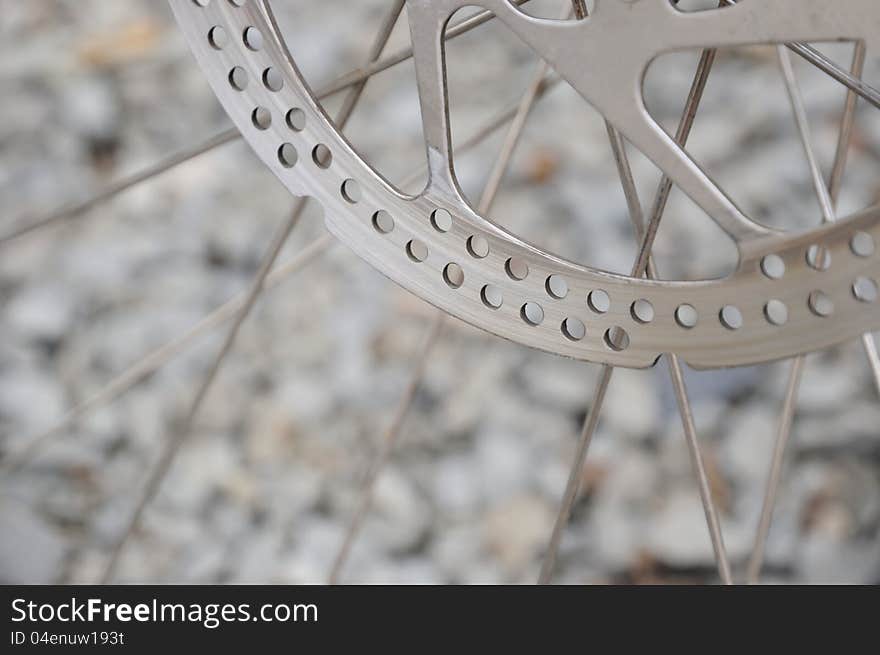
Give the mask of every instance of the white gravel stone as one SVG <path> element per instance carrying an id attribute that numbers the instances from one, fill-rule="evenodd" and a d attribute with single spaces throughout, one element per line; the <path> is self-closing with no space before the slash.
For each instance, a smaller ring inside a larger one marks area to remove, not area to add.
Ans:
<path id="1" fill-rule="evenodd" d="M 3 584 L 50 584 L 58 579 L 62 569 L 62 560 L 66 551 L 63 538 L 58 531 L 32 510 L 18 502 L 10 499 L 4 499 L 0 504 L 0 522 L 3 526 L 3 536 L 0 540 L 0 578 Z"/>
<path id="2" fill-rule="evenodd" d="M 34 340 L 55 341 L 62 339 L 71 328 L 75 306 L 74 301 L 69 292 L 57 283 L 34 288 L 24 289 L 15 295 L 5 309 L 4 315 L 10 327 L 23 337 Z"/>

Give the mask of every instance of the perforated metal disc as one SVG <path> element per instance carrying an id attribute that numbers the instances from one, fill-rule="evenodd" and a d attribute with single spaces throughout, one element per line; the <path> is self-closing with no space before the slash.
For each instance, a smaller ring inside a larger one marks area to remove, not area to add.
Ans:
<path id="1" fill-rule="evenodd" d="M 751 364 L 826 348 L 880 327 L 876 280 L 880 279 L 880 209 L 876 208 L 805 233 L 779 233 L 751 221 L 644 110 L 640 88 L 643 72 L 656 55 L 672 50 L 797 41 L 868 40 L 880 33 L 880 4 L 874 0 L 741 0 L 735 7 L 684 14 L 666 0 L 599 0 L 590 19 L 574 22 L 533 19 L 505 0 L 411 0 L 408 4 L 431 177 L 425 192 L 409 198 L 390 186 L 355 152 L 324 113 L 295 66 L 265 0 L 170 0 L 174 13 L 221 103 L 254 150 L 295 196 L 313 196 L 323 207 L 328 228 L 363 258 L 399 284 L 452 315 L 505 338 L 573 358 L 632 367 L 651 366 L 663 352 L 675 352 L 695 368 Z M 491 10 L 653 161 L 736 241 L 741 257 L 736 271 L 726 279 L 706 281 L 651 281 L 612 274 L 575 264 L 532 246 L 475 213 L 458 190 L 451 160 L 442 35 L 449 18 L 459 8 L 476 4 Z"/>

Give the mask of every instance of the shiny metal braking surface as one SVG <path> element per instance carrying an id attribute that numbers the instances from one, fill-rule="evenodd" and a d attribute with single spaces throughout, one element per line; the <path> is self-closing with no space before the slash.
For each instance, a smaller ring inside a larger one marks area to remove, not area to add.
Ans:
<path id="1" fill-rule="evenodd" d="M 822 349 L 880 327 L 880 304 L 876 300 L 880 261 L 875 245 L 880 238 L 880 208 L 800 234 L 774 232 L 747 218 L 687 154 L 662 131 L 644 109 L 639 88 L 645 67 L 660 53 L 678 49 L 796 41 L 875 39 L 880 29 L 880 4 L 870 0 L 742 0 L 734 7 L 684 14 L 665 0 L 598 0 L 592 17 L 580 22 L 533 19 L 505 0 L 409 0 L 408 5 L 430 168 L 430 184 L 417 198 L 405 197 L 389 185 L 357 155 L 323 112 L 291 60 L 266 0 L 170 0 L 179 22 L 221 102 L 258 155 L 294 194 L 312 196 L 322 205 L 329 229 L 371 264 L 403 286 L 452 315 L 508 339 L 569 357 L 630 367 L 650 366 L 663 352 L 675 352 L 695 367 L 715 367 L 757 363 Z M 701 282 L 652 281 L 611 274 L 574 264 L 534 247 L 475 213 L 457 190 L 450 147 L 442 36 L 444 27 L 455 10 L 476 4 L 491 10 L 661 168 L 737 242 L 741 259 L 737 271 L 727 279 Z M 621 343 L 608 337 L 615 327 L 627 335 Z M 810 256 L 825 249 L 827 257 Z"/>

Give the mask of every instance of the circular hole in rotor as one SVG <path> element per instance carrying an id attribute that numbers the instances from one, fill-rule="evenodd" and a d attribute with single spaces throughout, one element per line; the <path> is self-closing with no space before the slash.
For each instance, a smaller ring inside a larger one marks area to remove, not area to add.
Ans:
<path id="1" fill-rule="evenodd" d="M 332 162 L 332 154 L 329 148 L 323 144 L 317 144 L 312 152 L 312 158 L 315 164 L 320 168 L 325 169 L 329 168 Z"/>
<path id="2" fill-rule="evenodd" d="M 559 275 L 551 275 L 546 280 L 545 285 L 547 293 L 552 297 L 556 299 L 563 299 L 569 294 L 569 289 L 567 281 Z"/>
<path id="3" fill-rule="evenodd" d="M 631 307 L 631 313 L 632 317 L 637 323 L 644 324 L 651 323 L 655 317 L 655 311 L 652 303 L 645 299 L 639 299 L 634 302 Z"/>
<path id="4" fill-rule="evenodd" d="M 272 67 L 268 67 L 263 71 L 262 78 L 264 86 L 272 92 L 278 92 L 283 88 L 284 82 L 282 74 L 277 69 Z"/>
<path id="5" fill-rule="evenodd" d="M 467 247 L 470 254 L 474 257 L 480 259 L 487 257 L 489 253 L 489 243 L 484 237 L 477 235 L 473 235 L 467 239 Z"/>
<path id="6" fill-rule="evenodd" d="M 286 116 L 286 121 L 288 125 L 293 131 L 300 132 L 306 127 L 306 116 L 304 111 L 297 108 L 289 110 Z"/>
<path id="7" fill-rule="evenodd" d="M 501 307 L 503 303 L 503 295 L 500 289 L 492 285 L 485 285 L 481 291 L 481 298 L 484 304 L 491 309 L 497 309 Z"/>
<path id="8" fill-rule="evenodd" d="M 675 310 L 675 319 L 677 324 L 682 328 L 689 329 L 696 327 L 698 320 L 698 313 L 695 307 L 689 304 L 682 304 Z"/>
<path id="9" fill-rule="evenodd" d="M 227 32 L 222 26 L 216 26 L 209 29 L 208 38 L 209 42 L 212 47 L 217 50 L 222 50 L 228 45 L 229 39 Z"/>
<path id="10" fill-rule="evenodd" d="M 193 0 L 194 4 L 198 6 L 203 8 L 208 6 L 210 4 L 211 0 Z"/>
<path id="11" fill-rule="evenodd" d="M 289 143 L 284 143 L 279 148 L 277 153 L 279 161 L 285 168 L 291 168 L 298 162 L 298 154 L 295 147 Z"/>
<path id="12" fill-rule="evenodd" d="M 529 275 L 529 268 L 527 263 L 522 258 L 516 257 L 510 257 L 505 264 L 505 268 L 508 275 L 513 279 L 519 281 L 523 280 Z"/>
<path id="13" fill-rule="evenodd" d="M 345 200 L 352 204 L 358 203 L 362 198 L 362 192 L 359 184 L 353 179 L 347 179 L 342 184 L 340 190 L 342 195 Z"/>
<path id="14" fill-rule="evenodd" d="M 445 281 L 451 288 L 456 289 L 460 288 L 464 282 L 464 273 L 461 267 L 456 263 L 448 263 L 443 272 L 443 277 Z"/>
<path id="15" fill-rule="evenodd" d="M 252 122 L 255 127 L 260 130 L 266 130 L 271 126 L 272 120 L 272 116 L 270 111 L 263 107 L 257 107 L 252 113 Z"/>
<path id="16" fill-rule="evenodd" d="M 834 313 L 834 304 L 832 299 L 825 292 L 819 291 L 813 291 L 808 298 L 808 305 L 811 311 L 816 315 L 820 317 L 827 317 Z"/>
<path id="17" fill-rule="evenodd" d="M 808 248 L 806 256 L 806 261 L 810 267 L 818 271 L 825 271 L 829 269 L 831 265 L 831 253 L 829 249 L 823 246 L 815 244 Z"/>
<path id="18" fill-rule="evenodd" d="M 263 36 L 260 30 L 255 27 L 249 26 L 243 31 L 243 41 L 247 48 L 253 51 L 258 51 L 262 49 L 264 44 Z"/>
<path id="19" fill-rule="evenodd" d="M 247 72 L 242 67 L 236 66 L 230 72 L 228 78 L 231 86 L 239 91 L 243 91 L 248 87 L 249 79 Z"/>
<path id="20" fill-rule="evenodd" d="M 569 317 L 562 322 L 561 329 L 565 337 L 572 341 L 579 341 L 586 337 L 586 328 L 583 322 L 577 318 Z"/>
<path id="21" fill-rule="evenodd" d="M 772 299 L 764 306 L 764 315 L 768 322 L 776 326 L 781 326 L 788 322 L 788 307 L 781 301 L 776 299 Z"/>
<path id="22" fill-rule="evenodd" d="M 246 0 L 229 0 L 230 4 L 231 4 L 236 7 L 242 7 L 248 1 Z"/>
<path id="23" fill-rule="evenodd" d="M 587 304 L 591 310 L 599 314 L 603 314 L 609 311 L 611 304 L 610 297 L 606 291 L 599 289 L 601 290 L 594 290 L 589 293 L 587 299 Z"/>
<path id="24" fill-rule="evenodd" d="M 447 210 L 440 208 L 433 211 L 431 215 L 431 223 L 435 229 L 441 232 L 447 232 L 451 229 L 453 221 L 451 215 Z"/>
<path id="25" fill-rule="evenodd" d="M 850 244 L 851 249 L 854 254 L 860 257 L 869 257 L 873 255 L 875 251 L 875 243 L 873 238 L 870 234 L 860 231 L 853 235 Z"/>
<path id="26" fill-rule="evenodd" d="M 768 254 L 762 259 L 761 266 L 762 271 L 768 278 L 776 280 L 780 279 L 785 275 L 786 267 L 784 260 L 779 255 L 773 254 Z"/>
<path id="27" fill-rule="evenodd" d="M 726 305 L 719 311 L 719 319 L 723 326 L 731 330 L 737 330 L 743 327 L 743 317 L 741 312 L 738 307 L 731 305 Z"/>
<path id="28" fill-rule="evenodd" d="M 383 234 L 387 234 L 393 231 L 395 224 L 392 216 L 386 210 L 380 210 L 375 212 L 372 218 L 372 224 L 377 231 Z"/>
<path id="29" fill-rule="evenodd" d="M 852 287 L 853 295 L 860 301 L 867 303 L 871 303 L 876 302 L 878 295 L 878 286 L 875 280 L 865 277 L 860 277 L 855 280 Z"/>
<path id="30" fill-rule="evenodd" d="M 626 330 L 618 326 L 607 329 L 604 335 L 604 340 L 607 347 L 616 352 L 621 352 L 627 349 L 630 345 L 630 338 Z"/>
<path id="31" fill-rule="evenodd" d="M 418 240 L 412 240 L 407 243 L 406 250 L 409 257 L 415 262 L 420 263 L 425 261 L 428 256 L 428 250 L 426 245 L 422 242 Z"/>
<path id="32" fill-rule="evenodd" d="M 520 313 L 523 320 L 528 324 L 532 326 L 538 326 L 544 321 L 544 310 L 538 303 L 532 302 L 527 302 L 522 305 Z"/>

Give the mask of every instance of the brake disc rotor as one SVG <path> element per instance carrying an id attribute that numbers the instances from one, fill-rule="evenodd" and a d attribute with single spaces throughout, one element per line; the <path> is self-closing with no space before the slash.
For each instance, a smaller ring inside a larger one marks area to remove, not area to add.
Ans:
<path id="1" fill-rule="evenodd" d="M 356 153 L 320 107 L 289 54 L 267 0 L 170 0 L 174 13 L 221 103 L 252 148 L 294 195 L 314 197 L 323 208 L 328 229 L 386 276 L 449 314 L 505 338 L 568 357 L 626 367 L 650 367 L 662 353 L 673 352 L 698 369 L 753 364 L 823 349 L 880 327 L 880 302 L 876 302 L 880 265 L 875 245 L 880 238 L 880 207 L 801 234 L 776 232 L 749 219 L 647 113 L 640 92 L 644 71 L 658 54 L 675 50 L 803 41 L 868 40 L 880 33 L 880 5 L 874 0 L 746 0 L 722 9 L 683 13 L 666 0 L 599 0 L 591 17 L 582 21 L 555 21 L 528 17 L 507 0 L 411 0 L 407 2 L 430 170 L 428 187 L 414 198 L 392 187 Z M 714 219 L 737 244 L 740 257 L 736 271 L 724 279 L 700 281 L 654 281 L 617 275 L 572 263 L 527 243 L 474 212 L 457 187 L 452 160 L 445 81 L 443 35 L 450 17 L 460 8 L 476 5 L 486 8 L 531 47 Z"/>

